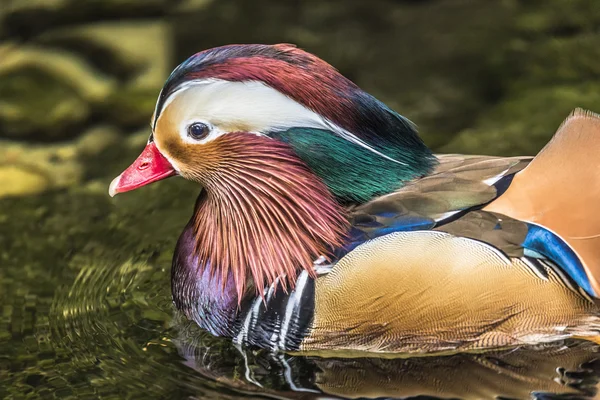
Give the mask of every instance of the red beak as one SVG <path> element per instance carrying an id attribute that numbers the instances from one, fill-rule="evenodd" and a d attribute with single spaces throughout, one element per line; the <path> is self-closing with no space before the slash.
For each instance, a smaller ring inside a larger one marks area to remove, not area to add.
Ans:
<path id="1" fill-rule="evenodd" d="M 112 197 L 118 193 L 130 191 L 154 182 L 178 174 L 171 164 L 160 152 L 157 148 L 154 142 L 149 142 L 138 158 L 123 172 L 111 182 L 109 189 L 109 195 Z"/>

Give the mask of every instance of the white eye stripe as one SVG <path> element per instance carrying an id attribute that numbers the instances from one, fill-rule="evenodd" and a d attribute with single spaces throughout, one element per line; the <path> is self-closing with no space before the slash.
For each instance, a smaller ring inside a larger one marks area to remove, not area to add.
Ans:
<path id="1" fill-rule="evenodd" d="M 179 131 L 184 141 L 190 143 L 205 143 L 227 133 L 240 130 L 260 135 L 273 130 L 285 130 L 295 127 L 301 127 L 330 130 L 345 139 L 369 150 L 385 158 L 400 164 L 403 163 L 387 156 L 371 146 L 353 133 L 341 127 L 273 88 L 259 81 L 247 81 L 237 82 L 211 78 L 190 81 L 183 84 L 165 100 L 157 120 L 161 118 L 165 110 L 177 100 L 176 112 L 181 120 Z M 207 138 L 202 141 L 195 141 L 187 136 L 187 132 L 183 128 L 195 121 L 209 124 L 213 128 Z"/>
<path id="2" fill-rule="evenodd" d="M 291 127 L 302 126 L 318 128 L 328 128 L 320 116 L 290 98 L 262 83 L 254 81 L 246 82 L 232 82 L 213 79 L 188 82 L 166 99 L 163 107 L 163 111 L 173 103 L 177 103 L 177 112 L 182 120 L 180 124 L 188 124 L 196 121 L 211 124 L 215 130 L 232 131 L 241 129 L 251 132 L 264 132 L 273 128 L 285 129 Z"/>

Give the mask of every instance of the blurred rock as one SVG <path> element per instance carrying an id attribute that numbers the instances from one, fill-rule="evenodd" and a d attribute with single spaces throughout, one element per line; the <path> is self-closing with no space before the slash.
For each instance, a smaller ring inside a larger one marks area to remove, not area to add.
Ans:
<path id="1" fill-rule="evenodd" d="M 69 51 L 84 59 L 96 69 L 111 74 L 118 79 L 127 81 L 128 85 L 143 88 L 161 88 L 170 70 L 172 57 L 171 50 L 172 46 L 170 28 L 166 21 L 133 21 L 104 22 L 61 28 L 44 33 L 35 39 L 36 43 L 53 48 L 57 48 Z"/>
<path id="2" fill-rule="evenodd" d="M 0 165 L 0 197 L 9 196 L 18 196 L 36 194 L 42 192 L 48 188 L 48 181 L 44 175 L 38 172 L 29 170 L 24 167 L 19 167 L 12 165 L 4 166 Z"/>
<path id="3" fill-rule="evenodd" d="M 121 141 L 122 139 L 117 130 L 108 126 L 97 126 L 85 132 L 79 139 L 75 145 L 80 156 L 92 156 L 97 155 L 110 146 Z"/>
<path id="4" fill-rule="evenodd" d="M 44 140 L 59 139 L 71 136 L 79 129 L 90 115 L 89 100 L 106 95 L 109 89 L 110 84 L 98 78 L 86 66 L 67 54 L 46 51 L 33 47 L 18 47 L 14 45 L 4 45 L 0 50 L 0 136 L 27 138 L 36 136 Z"/>
<path id="5" fill-rule="evenodd" d="M 88 105 L 69 87 L 54 79 L 47 74 L 33 69 L 26 68 L 18 72 L 14 72 L 3 75 L 0 84 L 0 129 L 5 136 L 12 137 L 27 138 L 36 136 L 44 140 L 53 139 L 61 139 L 72 135 L 83 123 L 90 113 Z"/>
<path id="6" fill-rule="evenodd" d="M 102 76 L 76 55 L 54 49 L 43 48 L 34 44 L 30 45 L 19 45 L 9 42 L 0 46 L 0 82 L 10 80 L 3 75 L 10 73 L 18 73 L 24 69 L 36 70 L 49 75 L 49 79 L 56 80 L 70 87 L 86 100 L 95 101 L 102 99 L 112 90 L 115 83 L 110 77 Z"/>
<path id="7" fill-rule="evenodd" d="M 70 143 L 46 145 L 34 145 L 8 140 L 0 141 L 0 197 L 37 194 L 52 189 L 64 188 L 80 183 L 84 175 L 86 162 L 93 156 L 103 152 L 110 146 L 118 143 L 121 137 L 115 129 L 108 127 L 97 127 L 86 132 L 78 139 Z"/>
<path id="8" fill-rule="evenodd" d="M 40 35 L 30 45 L 18 46 L 14 43 L 7 43 L 0 48 L 0 136 L 44 141 L 65 139 L 79 134 L 83 127 L 99 117 L 106 122 L 111 122 L 126 128 L 136 128 L 146 124 L 152 113 L 155 100 L 169 71 L 171 40 L 169 29 L 165 22 L 132 22 L 125 23 L 101 23 L 58 29 Z"/>
<path id="9" fill-rule="evenodd" d="M 100 21 L 161 17 L 168 13 L 171 9 L 179 4 L 182 0 L 3 0 L 0 10 L 0 32 L 7 36 L 18 37 L 29 39 L 45 31 L 58 27 L 73 24 L 91 23 Z"/>
<path id="10" fill-rule="evenodd" d="M 107 98 L 105 102 L 102 106 L 102 111 L 109 121 L 113 122 L 125 128 L 133 128 L 143 126 L 149 126 L 156 102 L 157 97 L 160 92 L 160 88 L 150 89 L 131 87 L 124 87 Z"/>
<path id="11" fill-rule="evenodd" d="M 93 104 L 95 112 L 103 116 L 104 120 L 114 123 L 124 128 L 137 128 L 147 124 L 152 114 L 157 96 L 171 69 L 172 36 L 169 27 L 165 21 L 149 22 L 140 22 L 133 21 L 125 23 L 101 23 L 58 30 L 41 36 L 38 40 L 48 46 L 64 48 L 76 53 L 96 69 L 109 74 L 119 82 L 107 95 Z"/>
<path id="12" fill-rule="evenodd" d="M 216 0 L 181 0 L 181 2 L 175 7 L 174 11 L 179 12 L 185 12 L 196 11 L 205 7 L 209 4 Z"/>

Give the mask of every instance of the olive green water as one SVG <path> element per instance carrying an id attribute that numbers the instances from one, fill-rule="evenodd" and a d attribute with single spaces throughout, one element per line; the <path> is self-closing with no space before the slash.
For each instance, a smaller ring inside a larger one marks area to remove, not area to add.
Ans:
<path id="1" fill-rule="evenodd" d="M 0 398 L 221 398 L 254 397 L 300 398 L 357 397 L 525 398 L 558 395 L 568 398 L 594 397 L 600 374 L 597 345 L 571 342 L 485 354 L 388 360 L 303 358 L 236 349 L 226 340 L 215 339 L 178 316 L 170 301 L 170 262 L 175 241 L 189 217 L 199 188 L 178 178 L 110 199 L 107 184 L 138 155 L 149 133 L 147 126 L 159 89 L 173 67 L 195 51 L 221 44 L 239 42 L 294 42 L 326 59 L 357 83 L 417 123 L 427 143 L 437 151 L 495 154 L 535 154 L 544 144 L 571 109 L 580 106 L 600 112 L 600 8 L 595 0 L 499 1 L 472 0 L 301 2 L 211 0 L 47 0 L 2 0 L 0 10 Z"/>

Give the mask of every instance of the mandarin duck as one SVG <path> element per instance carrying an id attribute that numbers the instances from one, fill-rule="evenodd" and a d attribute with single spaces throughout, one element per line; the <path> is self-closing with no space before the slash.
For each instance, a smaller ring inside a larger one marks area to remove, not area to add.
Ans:
<path id="1" fill-rule="evenodd" d="M 129 191 L 171 176 L 181 176 L 202 186 L 193 214 L 177 243 L 172 265 L 172 293 L 174 306 L 212 335 L 230 337 L 236 344 L 304 354 L 384 355 L 475 351 L 576 338 L 595 340 L 600 333 L 600 215 L 592 211 L 600 199 L 600 170 L 596 163 L 600 148 L 600 116 L 575 109 L 537 157 L 504 157 L 434 154 L 418 136 L 415 125 L 351 82 L 325 61 L 292 45 L 230 45 L 199 52 L 178 66 L 170 75 L 158 98 L 151 124 L 153 130 L 141 155 L 110 184 L 109 195 Z"/>

